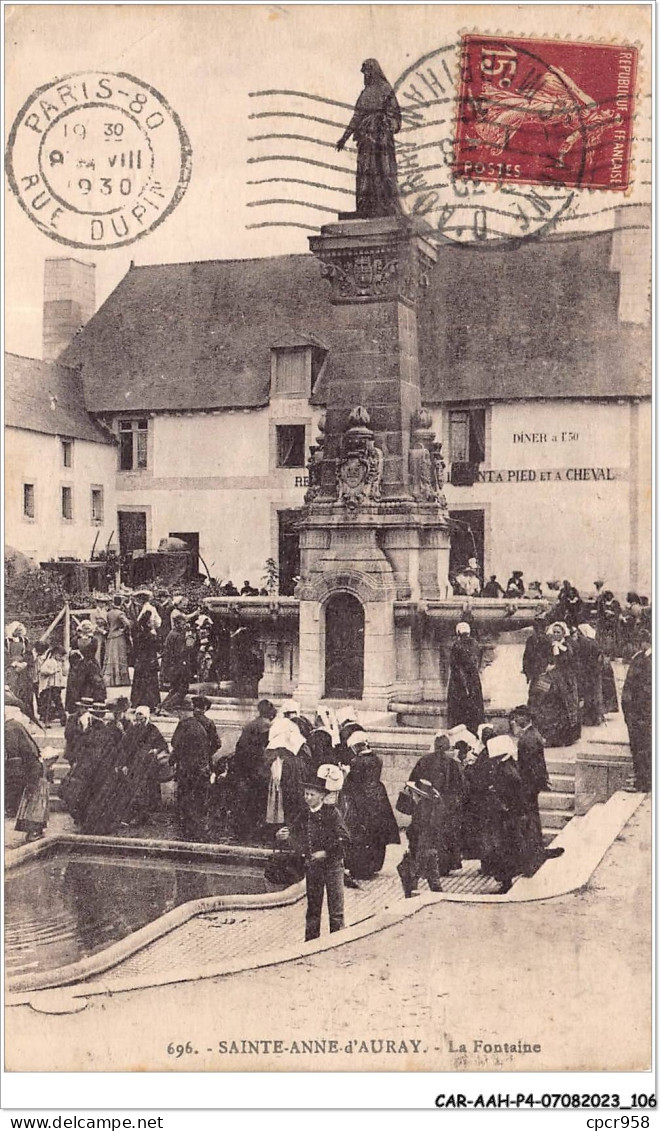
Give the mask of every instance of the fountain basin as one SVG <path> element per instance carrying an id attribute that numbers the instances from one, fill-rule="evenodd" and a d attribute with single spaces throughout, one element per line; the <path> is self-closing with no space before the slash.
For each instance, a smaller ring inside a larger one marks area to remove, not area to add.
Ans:
<path id="1" fill-rule="evenodd" d="M 70 984 L 102 973 L 200 913 L 229 909 L 275 907 L 301 898 L 302 884 L 285 890 L 264 880 L 264 865 L 270 854 L 269 850 L 172 842 L 129 841 L 123 838 L 62 834 L 17 849 L 7 866 L 5 888 L 5 946 L 8 993 L 16 993 Z"/>

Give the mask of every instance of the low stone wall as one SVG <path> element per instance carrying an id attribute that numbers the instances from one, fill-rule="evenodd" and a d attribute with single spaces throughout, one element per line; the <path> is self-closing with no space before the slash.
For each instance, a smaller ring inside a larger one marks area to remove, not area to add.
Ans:
<path id="1" fill-rule="evenodd" d="M 621 739 L 605 739 L 591 740 L 584 749 L 577 752 L 575 783 L 575 806 L 576 816 L 585 815 L 593 805 L 607 801 L 615 793 L 626 788 L 633 776 L 633 768 L 629 745 Z"/>

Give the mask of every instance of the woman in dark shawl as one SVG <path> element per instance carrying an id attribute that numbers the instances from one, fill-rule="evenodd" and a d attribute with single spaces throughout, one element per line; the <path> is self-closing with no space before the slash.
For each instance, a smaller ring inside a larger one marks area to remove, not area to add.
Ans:
<path id="1" fill-rule="evenodd" d="M 159 667 L 158 662 L 158 649 L 157 630 L 150 622 L 148 618 L 141 615 L 137 621 L 134 640 L 135 652 L 135 664 L 133 680 L 131 691 L 131 704 L 133 708 L 143 705 L 149 706 L 152 711 L 160 707 L 160 696 L 158 676 Z"/>
<path id="2" fill-rule="evenodd" d="M 572 643 L 568 638 L 567 629 L 559 622 L 555 622 L 548 630 L 552 646 L 552 656 L 545 672 L 539 675 L 530 686 L 528 703 L 534 723 L 543 738 L 546 747 L 570 746 L 580 737 L 579 698 L 577 667 Z"/>
<path id="3" fill-rule="evenodd" d="M 95 702 L 105 702 L 106 696 L 106 688 L 99 665 L 96 659 L 96 643 L 91 639 L 79 649 L 83 657 L 78 688 L 79 693 L 78 700 L 89 699 Z"/>
<path id="4" fill-rule="evenodd" d="M 597 602 L 598 619 L 597 640 L 605 655 L 611 659 L 621 656 L 620 635 L 621 606 L 609 589 L 602 593 Z"/>
<path id="5" fill-rule="evenodd" d="M 400 213 L 394 134 L 401 129 L 401 112 L 394 92 L 376 59 L 367 59 L 362 65 L 361 70 L 364 76 L 364 88 L 357 101 L 351 121 L 337 144 L 337 150 L 341 151 L 350 137 L 354 136 L 357 147 L 356 209 L 358 217 L 383 217 Z"/>
<path id="6" fill-rule="evenodd" d="M 398 844 L 400 840 L 398 827 L 385 787 L 381 781 L 382 759 L 370 750 L 365 733 L 357 730 L 348 741 L 352 756 L 350 767 L 341 796 L 341 810 L 351 837 L 351 843 L 345 857 L 346 868 L 353 880 L 370 879 L 383 868 L 387 844 Z"/>
<path id="7" fill-rule="evenodd" d="M 486 750 L 473 766 L 470 778 L 470 802 L 478 816 L 479 849 L 482 873 L 491 876 L 501 884 L 500 893 L 508 892 L 516 875 L 526 874 L 526 856 L 524 838 L 524 826 L 526 807 L 522 782 L 512 753 L 499 753 L 503 741 L 495 737 L 488 740 Z"/>
<path id="8" fill-rule="evenodd" d="M 419 758 L 410 775 L 411 782 L 428 781 L 437 792 L 443 803 L 443 814 L 434 838 L 434 848 L 437 853 L 440 875 L 446 875 L 452 870 L 462 868 L 462 828 L 465 787 L 462 771 L 458 763 L 449 753 L 451 746 L 450 739 L 442 732 L 435 736 L 431 752 Z"/>
<path id="9" fill-rule="evenodd" d="M 74 713 L 83 693 L 82 689 L 85 678 L 85 669 L 82 653 L 77 649 L 71 649 L 68 658 L 69 666 L 65 694 L 65 710 L 68 716 Z"/>
<path id="10" fill-rule="evenodd" d="M 323 704 L 319 704 L 315 715 L 314 726 L 308 737 L 307 742 L 310 752 L 310 768 L 314 774 L 322 764 L 340 764 L 342 747 L 340 740 L 339 728 L 334 711 Z"/>
<path id="11" fill-rule="evenodd" d="M 69 775 L 62 784 L 62 796 L 68 810 L 81 831 L 86 834 L 101 835 L 111 832 L 118 821 L 123 807 L 123 785 L 121 743 L 117 728 L 112 725 L 106 726 L 104 720 L 105 706 L 98 704 L 80 719 L 85 724 L 76 744 L 76 760 Z"/>
<path id="12" fill-rule="evenodd" d="M 128 726 L 122 740 L 122 760 L 125 773 L 123 820 L 137 822 L 143 821 L 159 809 L 161 804 L 160 777 L 158 752 L 166 753 L 168 749 L 167 741 L 158 729 L 150 720 L 150 709 L 146 706 L 141 706 L 136 709 L 134 722 Z"/>
<path id="13" fill-rule="evenodd" d="M 534 621 L 532 633 L 526 641 L 523 654 L 522 670 L 529 685 L 532 681 L 545 670 L 550 659 L 552 648 L 546 633 L 545 621 L 543 617 L 539 617 Z"/>
<path id="14" fill-rule="evenodd" d="M 270 724 L 268 742 L 263 754 L 263 767 L 267 785 L 266 811 L 264 815 L 265 825 L 275 831 L 283 825 L 290 826 L 305 808 L 303 781 L 309 766 L 305 741 L 299 729 L 292 720 L 279 716 Z"/>
<path id="15" fill-rule="evenodd" d="M 447 725 L 449 729 L 463 723 L 471 733 L 476 734 L 479 725 L 485 721 L 483 696 L 479 672 L 480 662 L 480 649 L 478 643 L 471 638 L 469 624 L 461 621 L 456 627 L 457 638 L 452 646 L 450 658 L 450 673 L 447 696 Z"/>
<path id="16" fill-rule="evenodd" d="M 619 705 L 616 684 L 612 664 L 608 656 L 601 652 L 602 662 L 602 683 L 603 709 L 605 714 L 614 713 L 619 712 Z"/>

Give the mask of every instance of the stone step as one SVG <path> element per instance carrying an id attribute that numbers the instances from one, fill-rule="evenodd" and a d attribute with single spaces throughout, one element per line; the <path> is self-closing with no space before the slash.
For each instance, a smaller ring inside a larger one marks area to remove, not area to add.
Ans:
<path id="1" fill-rule="evenodd" d="M 557 810 L 562 811 L 574 809 L 575 799 L 574 793 L 562 792 L 555 790 L 549 792 L 542 792 L 539 796 L 539 808 L 544 811 L 548 811 Z"/>
<path id="2" fill-rule="evenodd" d="M 543 810 L 541 817 L 543 830 L 549 830 L 553 829 L 558 830 L 564 827 L 574 815 L 572 810 Z"/>
<path id="3" fill-rule="evenodd" d="M 552 779 L 556 776 L 574 779 L 575 775 L 576 754 L 570 759 L 557 757 L 552 749 L 545 753 L 546 766 Z"/>
<path id="4" fill-rule="evenodd" d="M 563 793 L 575 794 L 575 775 L 561 774 L 550 772 L 550 780 L 554 790 Z"/>

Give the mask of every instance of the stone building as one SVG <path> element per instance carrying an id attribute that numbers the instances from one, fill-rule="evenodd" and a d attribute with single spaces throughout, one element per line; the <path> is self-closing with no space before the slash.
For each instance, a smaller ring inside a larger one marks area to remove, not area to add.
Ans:
<path id="1" fill-rule="evenodd" d="M 269 557 L 279 566 L 281 593 L 292 595 L 300 569 L 298 519 L 307 487 L 307 460 L 343 345 L 328 302 L 329 289 L 313 255 L 133 267 L 78 334 L 83 300 L 89 294 L 87 266 L 47 261 L 44 348 L 71 337 L 56 366 L 19 358 L 9 360 L 8 442 L 7 541 L 32 556 L 88 551 L 93 489 L 103 488 L 102 538 L 115 532 L 123 552 L 156 548 L 162 538 L 176 534 L 198 550 L 214 576 L 260 585 Z M 486 577 L 495 572 L 503 584 L 515 567 L 530 581 L 566 577 L 585 588 L 599 575 L 620 594 L 632 587 L 649 593 L 651 582 L 651 386 L 646 264 L 635 246 L 636 233 L 615 228 L 612 232 L 486 247 L 441 245 L 419 297 L 417 323 L 421 393 L 447 464 L 446 498 L 453 523 L 449 572 L 474 553 Z M 41 476 L 30 468 L 49 450 L 48 492 L 74 487 L 74 519 L 63 519 L 50 495 L 27 517 L 25 487 L 33 482 L 38 504 Z M 49 387 L 57 378 L 57 404 L 75 405 L 78 424 L 49 415 Z M 74 468 L 57 465 L 56 448 L 69 437 L 77 444 Z M 58 276 L 69 298 L 57 299 Z"/>
<path id="2" fill-rule="evenodd" d="M 60 364 L 7 354 L 5 358 L 5 534 L 7 544 L 37 562 L 66 557 L 87 560 L 94 545 L 99 552 L 115 537 L 117 519 L 115 489 L 117 452 L 114 438 L 87 413 L 80 372 Z"/>

